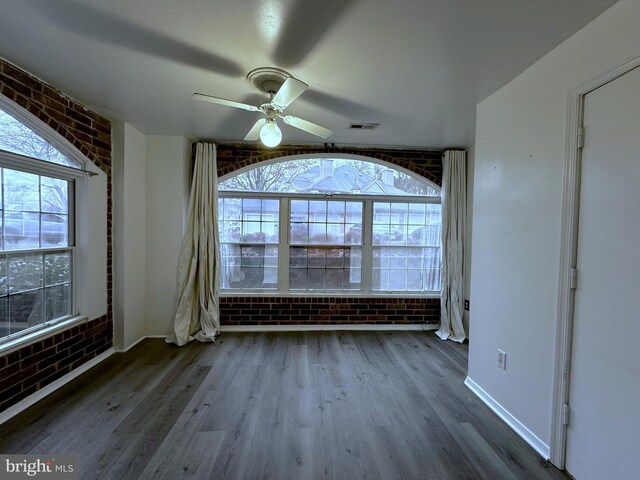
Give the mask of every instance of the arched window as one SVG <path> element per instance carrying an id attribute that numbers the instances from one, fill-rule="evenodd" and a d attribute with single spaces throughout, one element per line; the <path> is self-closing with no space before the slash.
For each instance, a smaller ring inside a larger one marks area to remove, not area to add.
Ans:
<path id="1" fill-rule="evenodd" d="M 62 152 L 24 123 L 6 111 L 0 109 L 0 342 L 17 337 L 75 315 L 73 270 L 74 260 L 75 224 L 73 199 L 76 181 L 79 177 L 82 164 Z"/>
<path id="2" fill-rule="evenodd" d="M 219 226 L 223 264 L 222 287 L 227 293 L 242 292 L 306 293 L 363 295 L 413 293 L 439 293 L 441 256 L 441 211 L 439 187 L 423 178 L 398 167 L 355 158 L 315 158 L 288 160 L 254 166 L 221 180 L 219 184 Z"/>

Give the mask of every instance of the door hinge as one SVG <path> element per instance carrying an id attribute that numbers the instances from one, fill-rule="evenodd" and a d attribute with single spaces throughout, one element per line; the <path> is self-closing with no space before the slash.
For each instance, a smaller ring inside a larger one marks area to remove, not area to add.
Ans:
<path id="1" fill-rule="evenodd" d="M 570 285 L 570 289 L 577 289 L 578 272 L 576 268 L 571 268 L 570 271 Z"/>
<path id="2" fill-rule="evenodd" d="M 584 148 L 585 140 L 585 130 L 584 126 L 580 126 L 579 128 L 578 126 L 577 138 L 577 142 L 578 148 Z"/>
<path id="3" fill-rule="evenodd" d="M 570 415 L 570 408 L 568 404 L 563 404 L 562 413 L 562 422 L 564 426 L 569 425 Z"/>

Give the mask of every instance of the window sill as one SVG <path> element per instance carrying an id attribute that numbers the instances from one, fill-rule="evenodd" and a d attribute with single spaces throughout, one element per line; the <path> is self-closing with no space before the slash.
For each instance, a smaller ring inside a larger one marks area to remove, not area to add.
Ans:
<path id="1" fill-rule="evenodd" d="M 88 321 L 88 317 L 79 315 L 59 322 L 45 328 L 40 329 L 20 337 L 7 341 L 4 343 L 0 344 L 0 356 L 3 356 L 49 337 L 55 334 L 73 327 L 79 324 L 85 323 Z"/>
<path id="2" fill-rule="evenodd" d="M 292 292 L 262 291 L 225 291 L 220 293 L 220 298 L 231 297 L 300 297 L 323 298 L 329 297 L 334 298 L 441 298 L 440 292 L 369 292 L 365 294 L 360 293 L 338 292 L 306 292 L 308 291 Z"/>

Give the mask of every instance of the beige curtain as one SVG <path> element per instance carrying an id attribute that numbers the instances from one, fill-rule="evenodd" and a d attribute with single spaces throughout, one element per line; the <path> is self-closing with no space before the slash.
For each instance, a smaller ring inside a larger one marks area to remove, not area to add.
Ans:
<path id="1" fill-rule="evenodd" d="M 445 151 L 443 162 L 442 198 L 442 281 L 441 304 L 441 321 L 439 329 L 436 333 L 443 340 L 449 339 L 462 343 L 466 337 L 463 325 L 464 297 L 464 231 L 466 223 L 466 151 Z"/>
<path id="2" fill-rule="evenodd" d="M 216 149 L 214 144 L 198 143 L 191 189 L 188 223 L 186 232 L 181 247 L 178 270 L 178 305 L 174 320 L 174 331 L 166 339 L 167 343 L 174 343 L 181 346 L 193 340 L 213 342 L 220 329 L 219 316 L 220 256 L 218 247 L 219 243 L 217 224 L 217 196 Z"/>

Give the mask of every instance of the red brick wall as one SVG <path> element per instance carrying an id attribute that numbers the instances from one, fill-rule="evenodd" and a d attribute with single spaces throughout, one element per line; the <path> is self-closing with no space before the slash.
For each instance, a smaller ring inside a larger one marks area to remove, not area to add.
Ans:
<path id="1" fill-rule="evenodd" d="M 440 316 L 440 299 L 419 297 L 411 298 L 388 297 L 225 297 L 221 298 L 220 307 L 221 325 L 267 325 L 342 324 L 438 324 Z"/>
<path id="2" fill-rule="evenodd" d="M 112 206 L 111 157 L 111 121 L 91 111 L 51 86 L 0 58 L 0 93 L 26 109 L 48 125 L 77 148 L 107 175 L 108 210 L 107 215 L 107 314 L 11 353 L 0 358 L 0 412 L 103 352 L 112 346 L 113 329 L 112 322 Z"/>
<path id="3" fill-rule="evenodd" d="M 427 298 L 416 296 L 409 298 L 383 297 L 269 297 L 222 297 L 220 304 L 221 324 L 226 325 L 281 325 L 320 324 L 438 324 L 440 317 L 440 300 L 436 298 Z M 267 149 L 257 144 L 219 143 L 217 147 L 218 176 L 223 176 L 246 166 L 257 164 L 264 161 L 296 155 L 315 154 L 325 155 L 336 154 L 356 155 L 373 158 L 403 167 L 424 177 L 441 186 L 442 174 L 442 151 L 334 146 L 282 145 L 274 149 Z"/>

